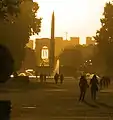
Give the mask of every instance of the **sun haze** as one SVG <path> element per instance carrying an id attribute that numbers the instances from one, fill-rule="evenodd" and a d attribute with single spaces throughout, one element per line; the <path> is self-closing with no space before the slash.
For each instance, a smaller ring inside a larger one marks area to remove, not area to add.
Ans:
<path id="1" fill-rule="evenodd" d="M 41 31 L 39 35 L 39 37 L 50 37 L 50 31 L 51 19 L 51 15 L 54 9 L 55 15 L 55 36 L 59 36 L 63 37 L 65 36 L 65 32 L 68 32 L 68 37 L 79 36 L 81 39 L 81 43 L 85 43 L 85 37 L 90 36 L 94 36 L 96 32 L 97 28 L 98 30 L 100 26 L 100 19 L 102 15 L 104 8 L 105 3 L 109 0 L 34 0 L 34 1 L 39 3 L 40 8 L 37 14 L 44 19 L 42 21 L 42 26 Z"/>

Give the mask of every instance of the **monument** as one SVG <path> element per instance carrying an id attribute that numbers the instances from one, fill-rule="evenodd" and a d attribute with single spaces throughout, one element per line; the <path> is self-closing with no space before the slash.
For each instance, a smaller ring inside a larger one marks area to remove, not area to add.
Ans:
<path id="1" fill-rule="evenodd" d="M 54 69 L 55 61 L 55 36 L 54 38 L 55 30 L 55 20 L 54 11 L 52 15 L 51 28 L 51 33 L 50 46 L 50 56 L 49 60 L 50 58 L 50 63 L 49 64 L 52 69 Z"/>
<path id="2" fill-rule="evenodd" d="M 52 74 L 52 72 L 53 72 L 55 68 L 54 69 L 55 65 L 55 36 L 54 38 L 55 34 L 54 36 L 55 32 L 55 16 L 53 11 L 52 15 L 51 26 L 51 36 L 50 40 L 49 38 L 46 38 L 36 39 L 36 46 L 35 50 L 36 50 L 37 66 L 37 71 L 40 73 L 38 74 L 43 73 L 45 74 L 46 73 Z"/>

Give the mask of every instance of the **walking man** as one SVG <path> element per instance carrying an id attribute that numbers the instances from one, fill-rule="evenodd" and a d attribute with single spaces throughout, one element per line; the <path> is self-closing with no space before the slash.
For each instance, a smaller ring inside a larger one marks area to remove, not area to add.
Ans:
<path id="1" fill-rule="evenodd" d="M 88 84 L 86 79 L 85 76 L 81 76 L 79 84 L 80 90 L 80 94 L 79 101 L 84 101 L 85 96 L 87 88 L 88 88 Z"/>
<path id="2" fill-rule="evenodd" d="M 57 84 L 58 83 L 59 75 L 57 72 L 54 77 L 55 83 Z"/>
<path id="3" fill-rule="evenodd" d="M 62 73 L 60 76 L 60 83 L 62 84 L 64 80 L 64 77 Z"/>
<path id="4" fill-rule="evenodd" d="M 99 85 L 98 80 L 96 76 L 97 75 L 94 75 L 90 82 L 91 88 L 91 96 L 92 100 L 96 100 L 96 93 L 98 90 L 98 83 Z"/>

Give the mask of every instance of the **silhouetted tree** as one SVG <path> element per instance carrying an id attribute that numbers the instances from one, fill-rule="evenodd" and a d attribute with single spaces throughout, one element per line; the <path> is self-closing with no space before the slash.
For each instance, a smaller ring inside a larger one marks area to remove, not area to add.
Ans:
<path id="1" fill-rule="evenodd" d="M 13 5 L 15 9 L 12 9 L 13 13 L 12 15 L 10 11 L 9 8 L 7 12 L 3 12 L 3 14 L 6 14 L 6 16 L 4 20 L 4 15 L 1 16 L 0 21 L 0 44 L 2 44 L 8 47 L 12 54 L 14 58 L 15 62 L 15 71 L 20 69 L 22 62 L 24 58 L 25 52 L 25 48 L 26 44 L 28 41 L 30 36 L 34 34 L 38 34 L 40 32 L 41 22 L 41 18 L 38 18 L 36 15 L 37 12 L 39 8 L 38 4 L 34 2 L 31 0 L 22 0 L 24 1 L 18 0 L 12 0 L 12 3 L 11 0 L 1 0 L 7 2 L 6 6 L 10 6 L 10 4 L 14 4 Z M 17 17 L 16 14 L 18 13 L 19 13 Z M 14 10 L 17 9 L 17 11 Z M 11 3 L 8 2 L 10 1 Z M 19 11 L 21 12 L 18 12 Z"/>
<path id="2" fill-rule="evenodd" d="M 14 16 L 18 16 L 17 15 L 20 11 L 20 7 L 19 6 L 22 1 L 23 0 L 0 0 L 0 18 L 6 20 L 7 20 L 8 15 Z"/>
<path id="3" fill-rule="evenodd" d="M 104 8 L 103 18 L 99 21 L 101 21 L 101 26 L 100 31 L 99 29 L 96 33 L 96 36 L 94 37 L 98 44 L 97 46 L 99 51 L 99 53 L 105 62 L 107 67 L 106 72 L 110 73 L 109 74 L 113 72 L 113 52 L 112 54 L 113 50 L 113 5 L 110 1 L 108 4 L 107 2 Z"/>
<path id="4" fill-rule="evenodd" d="M 7 48 L 8 47 L 6 47 L 2 45 L 0 45 L 0 84 L 1 82 L 5 82 L 11 77 L 9 76 L 13 73 L 14 69 L 14 61 L 12 56 L 10 52 Z"/>
<path id="5" fill-rule="evenodd" d="M 81 51 L 84 61 L 91 59 L 91 58 L 93 55 L 95 47 L 94 45 L 87 45 L 89 46 L 85 45 L 77 45 L 76 48 L 77 50 Z"/>
<path id="6" fill-rule="evenodd" d="M 74 75 L 77 70 L 77 68 L 78 70 L 80 66 L 83 62 L 83 57 L 81 51 L 76 49 L 77 48 L 68 48 L 64 49 L 64 51 L 60 54 L 59 58 L 60 62 L 60 66 L 64 66 L 62 67 L 66 69 L 63 69 L 69 73 L 66 74 L 70 73 L 68 74 Z"/>
<path id="7" fill-rule="evenodd" d="M 25 57 L 22 65 L 22 69 L 25 69 L 23 70 L 28 69 L 34 69 L 35 71 L 36 65 L 36 55 L 35 51 L 28 47 L 24 48 L 26 49 L 25 52 Z"/>
<path id="8" fill-rule="evenodd" d="M 74 48 L 70 48 L 72 49 L 64 49 L 64 50 L 60 56 L 60 63 L 63 65 L 69 66 L 73 67 L 78 68 L 81 63 L 83 62 L 83 58 L 81 52 L 78 50 Z"/>

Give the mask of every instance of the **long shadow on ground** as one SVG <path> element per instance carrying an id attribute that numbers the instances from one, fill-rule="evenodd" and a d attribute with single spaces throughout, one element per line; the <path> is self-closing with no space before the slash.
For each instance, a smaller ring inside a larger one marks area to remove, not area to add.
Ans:
<path id="1" fill-rule="evenodd" d="M 108 108 L 113 109 L 113 106 L 111 106 L 105 103 L 96 101 L 95 103 L 101 106 Z"/>
<path id="2" fill-rule="evenodd" d="M 83 102 L 90 107 L 94 108 L 98 108 L 100 107 L 96 105 L 88 102 L 86 101 Z"/>
<path id="3" fill-rule="evenodd" d="M 20 82 L 22 83 L 16 82 L 12 83 L 14 82 L 9 82 L 8 84 L 4 84 L 0 85 L 0 93 L 4 93 L 15 92 L 24 92 L 22 91 L 26 92 L 30 90 L 43 89 L 47 89 L 47 88 L 52 89 L 56 89 L 59 87 L 57 86 L 53 83 L 38 83 L 40 82 L 34 83 L 30 82 L 28 83 L 24 83 Z"/>

